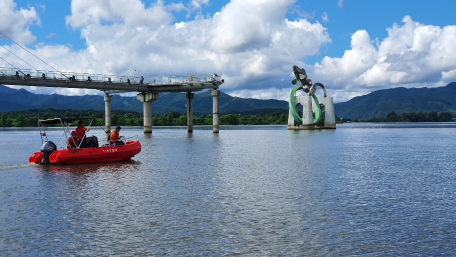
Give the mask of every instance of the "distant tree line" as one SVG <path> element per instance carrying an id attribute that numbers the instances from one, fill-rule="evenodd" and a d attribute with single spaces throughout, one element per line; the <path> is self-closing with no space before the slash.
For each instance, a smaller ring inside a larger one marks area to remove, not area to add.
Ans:
<path id="1" fill-rule="evenodd" d="M 430 113 L 422 112 L 403 113 L 398 115 L 394 112 L 389 112 L 386 118 L 377 118 L 366 120 L 369 122 L 449 122 L 453 121 L 452 113 L 446 112 L 440 112 L 440 115 L 436 112 L 428 112 Z"/>
<path id="2" fill-rule="evenodd" d="M 1 113 L 0 118 L 0 127 L 33 127 L 38 125 L 38 120 L 43 120 L 57 117 L 66 118 L 77 118 L 90 117 L 94 119 L 91 126 L 104 126 L 105 122 L 104 115 L 104 111 L 100 111 L 90 110 L 86 111 L 74 110 L 63 110 L 51 109 L 41 110 L 36 109 L 32 110 L 27 110 Z M 287 124 L 288 115 L 282 112 L 273 112 L 273 113 L 257 115 L 250 114 L 246 115 L 240 114 L 231 114 L 221 115 L 219 121 L 220 125 L 236 125 L 240 124 L 253 125 Z M 141 113 L 116 110 L 111 112 L 111 124 L 115 126 L 120 125 L 142 126 L 144 121 Z M 153 126 L 183 126 L 187 125 L 187 115 L 177 112 L 173 112 L 166 114 L 155 114 L 152 119 Z M 213 125 L 213 117 L 210 115 L 193 115 L 193 125 Z"/>
<path id="3" fill-rule="evenodd" d="M 0 114 L 0 127 L 34 127 L 38 125 L 38 120 L 50 119 L 55 117 L 72 118 L 77 118 L 90 117 L 94 119 L 91 126 L 104 126 L 105 122 L 104 115 L 104 111 L 88 110 L 89 111 L 73 110 L 60 110 L 49 108 L 51 109 L 41 110 L 37 109 L 11 112 L 5 112 Z M 220 125 L 256 125 L 287 124 L 288 118 L 288 114 L 281 112 L 274 112 L 263 114 L 229 114 L 221 115 L 219 121 Z M 448 112 L 441 112 L 439 115 L 437 112 L 423 113 L 403 113 L 398 115 L 394 112 L 389 112 L 386 118 L 377 118 L 366 120 L 368 122 L 448 122 L 453 121 L 452 114 Z M 114 126 L 120 125 L 143 126 L 143 118 L 141 113 L 117 110 L 111 112 L 111 124 Z M 183 126 L 187 125 L 187 115 L 177 112 L 173 112 L 166 114 L 155 114 L 152 119 L 153 126 Z M 213 125 L 213 119 L 211 115 L 194 115 L 193 120 L 193 125 Z M 353 120 L 344 118 L 343 122 L 351 121 Z M 324 116 L 320 122 L 324 123 Z"/>

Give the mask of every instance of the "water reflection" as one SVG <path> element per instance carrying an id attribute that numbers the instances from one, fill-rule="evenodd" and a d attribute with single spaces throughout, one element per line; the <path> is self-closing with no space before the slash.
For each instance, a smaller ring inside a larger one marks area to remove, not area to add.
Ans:
<path id="1" fill-rule="evenodd" d="M 34 165 L 33 167 L 36 171 L 40 171 L 44 174 L 57 173 L 71 173 L 75 175 L 83 175 L 87 173 L 102 172 L 114 173 L 119 172 L 133 172 L 138 170 L 141 164 L 141 162 L 133 160 L 127 160 L 125 161 L 101 163 L 77 164 L 67 165 Z"/>

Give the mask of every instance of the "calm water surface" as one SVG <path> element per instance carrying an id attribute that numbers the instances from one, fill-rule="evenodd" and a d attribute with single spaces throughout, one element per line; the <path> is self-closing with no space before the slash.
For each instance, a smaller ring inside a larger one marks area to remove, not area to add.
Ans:
<path id="1" fill-rule="evenodd" d="M 456 256 L 456 124 L 352 124 L 339 125 L 336 130 L 312 131 L 287 131 L 285 126 L 222 126 L 220 134 L 214 135 L 209 127 L 196 127 L 192 135 L 187 134 L 186 128 L 153 128 L 153 135 L 144 135 L 141 128 L 124 128 L 120 134 L 127 136 L 138 135 L 143 151 L 131 161 L 88 165 L 44 166 L 27 164 L 29 155 L 39 150 L 41 143 L 36 129 L 0 129 L 0 256 L 50 256 L 61 255 L 104 256 L 111 255 L 148 256 L 152 255 L 217 256 L 243 255 L 264 256 L 336 256 L 359 255 L 376 256 L 395 255 Z M 60 136 L 60 129 L 47 133 L 51 138 Z M 101 138 L 103 133 L 93 131 Z"/>

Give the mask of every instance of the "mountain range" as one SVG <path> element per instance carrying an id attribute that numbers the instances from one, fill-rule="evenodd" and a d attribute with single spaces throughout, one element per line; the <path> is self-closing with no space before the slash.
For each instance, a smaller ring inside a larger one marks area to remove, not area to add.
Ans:
<path id="1" fill-rule="evenodd" d="M 335 104 L 336 117 L 363 120 L 374 118 L 385 118 L 389 112 L 403 113 L 420 112 L 449 112 L 456 117 L 456 81 L 443 87 L 431 88 L 394 88 L 375 91 L 366 95 L 356 97 L 346 102 Z M 103 96 L 97 95 L 67 96 L 55 94 L 49 95 L 34 94 L 24 89 L 15 89 L 0 85 L 0 112 L 6 112 L 20 110 L 55 108 L 56 109 L 93 110 L 104 110 L 104 103 Z M 219 98 L 219 108 L 220 114 L 241 113 L 264 114 L 278 111 L 288 113 L 288 102 L 274 99 L 267 100 L 233 97 L 221 91 Z M 175 112 L 186 113 L 186 106 L 187 100 L 184 93 L 159 93 L 159 99 L 152 103 L 152 114 Z M 112 95 L 111 110 L 119 110 L 143 112 L 143 104 L 134 97 Z M 212 97 L 209 91 L 194 94 L 193 102 L 195 115 L 208 114 L 212 113 Z"/>
<path id="2" fill-rule="evenodd" d="M 69 96 L 55 94 L 49 95 L 35 94 L 23 89 L 15 89 L 4 86 L 0 86 L 0 112 L 4 112 L 20 110 L 53 108 L 58 109 L 91 110 L 104 110 L 105 106 L 103 96 L 97 95 Z M 220 114 L 251 112 L 257 110 L 284 111 L 288 112 L 288 102 L 279 100 L 274 100 L 246 99 L 237 97 L 233 97 L 220 91 L 219 102 L 219 110 Z M 160 93 L 158 99 L 152 103 L 152 110 L 153 114 L 175 112 L 186 113 L 186 109 L 187 100 L 184 93 Z M 129 97 L 117 95 L 113 95 L 111 102 L 111 110 L 118 110 L 143 112 L 143 103 L 136 99 L 136 97 Z M 213 99 L 209 91 L 194 94 L 193 105 L 195 115 L 208 114 L 212 113 Z"/>
<path id="3" fill-rule="evenodd" d="M 393 112 L 397 114 L 405 113 L 432 112 L 450 112 L 454 118 L 456 115 L 456 82 L 453 82 L 443 87 L 429 88 L 408 88 L 400 87 L 375 91 L 366 95 L 355 97 L 346 102 L 335 104 L 335 112 L 337 117 L 344 118 L 348 118 L 362 120 L 367 120 L 373 118 L 386 118 L 388 113 Z"/>

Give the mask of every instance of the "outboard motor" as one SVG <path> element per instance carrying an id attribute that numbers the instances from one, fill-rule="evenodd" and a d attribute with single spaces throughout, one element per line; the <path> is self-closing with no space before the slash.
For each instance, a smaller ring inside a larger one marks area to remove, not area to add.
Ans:
<path id="1" fill-rule="evenodd" d="M 79 147 L 83 148 L 94 147 L 99 147 L 98 142 L 98 140 L 96 136 L 90 136 L 92 137 L 87 137 L 83 140 L 81 146 Z"/>
<path id="2" fill-rule="evenodd" d="M 49 157 L 53 152 L 57 150 L 57 146 L 51 141 L 48 141 L 43 144 L 40 151 L 42 152 L 42 160 L 40 164 L 43 165 L 47 165 L 51 162 L 49 162 Z"/>
<path id="3" fill-rule="evenodd" d="M 92 136 L 91 145 L 91 147 L 99 147 L 98 140 L 96 136 Z"/>

